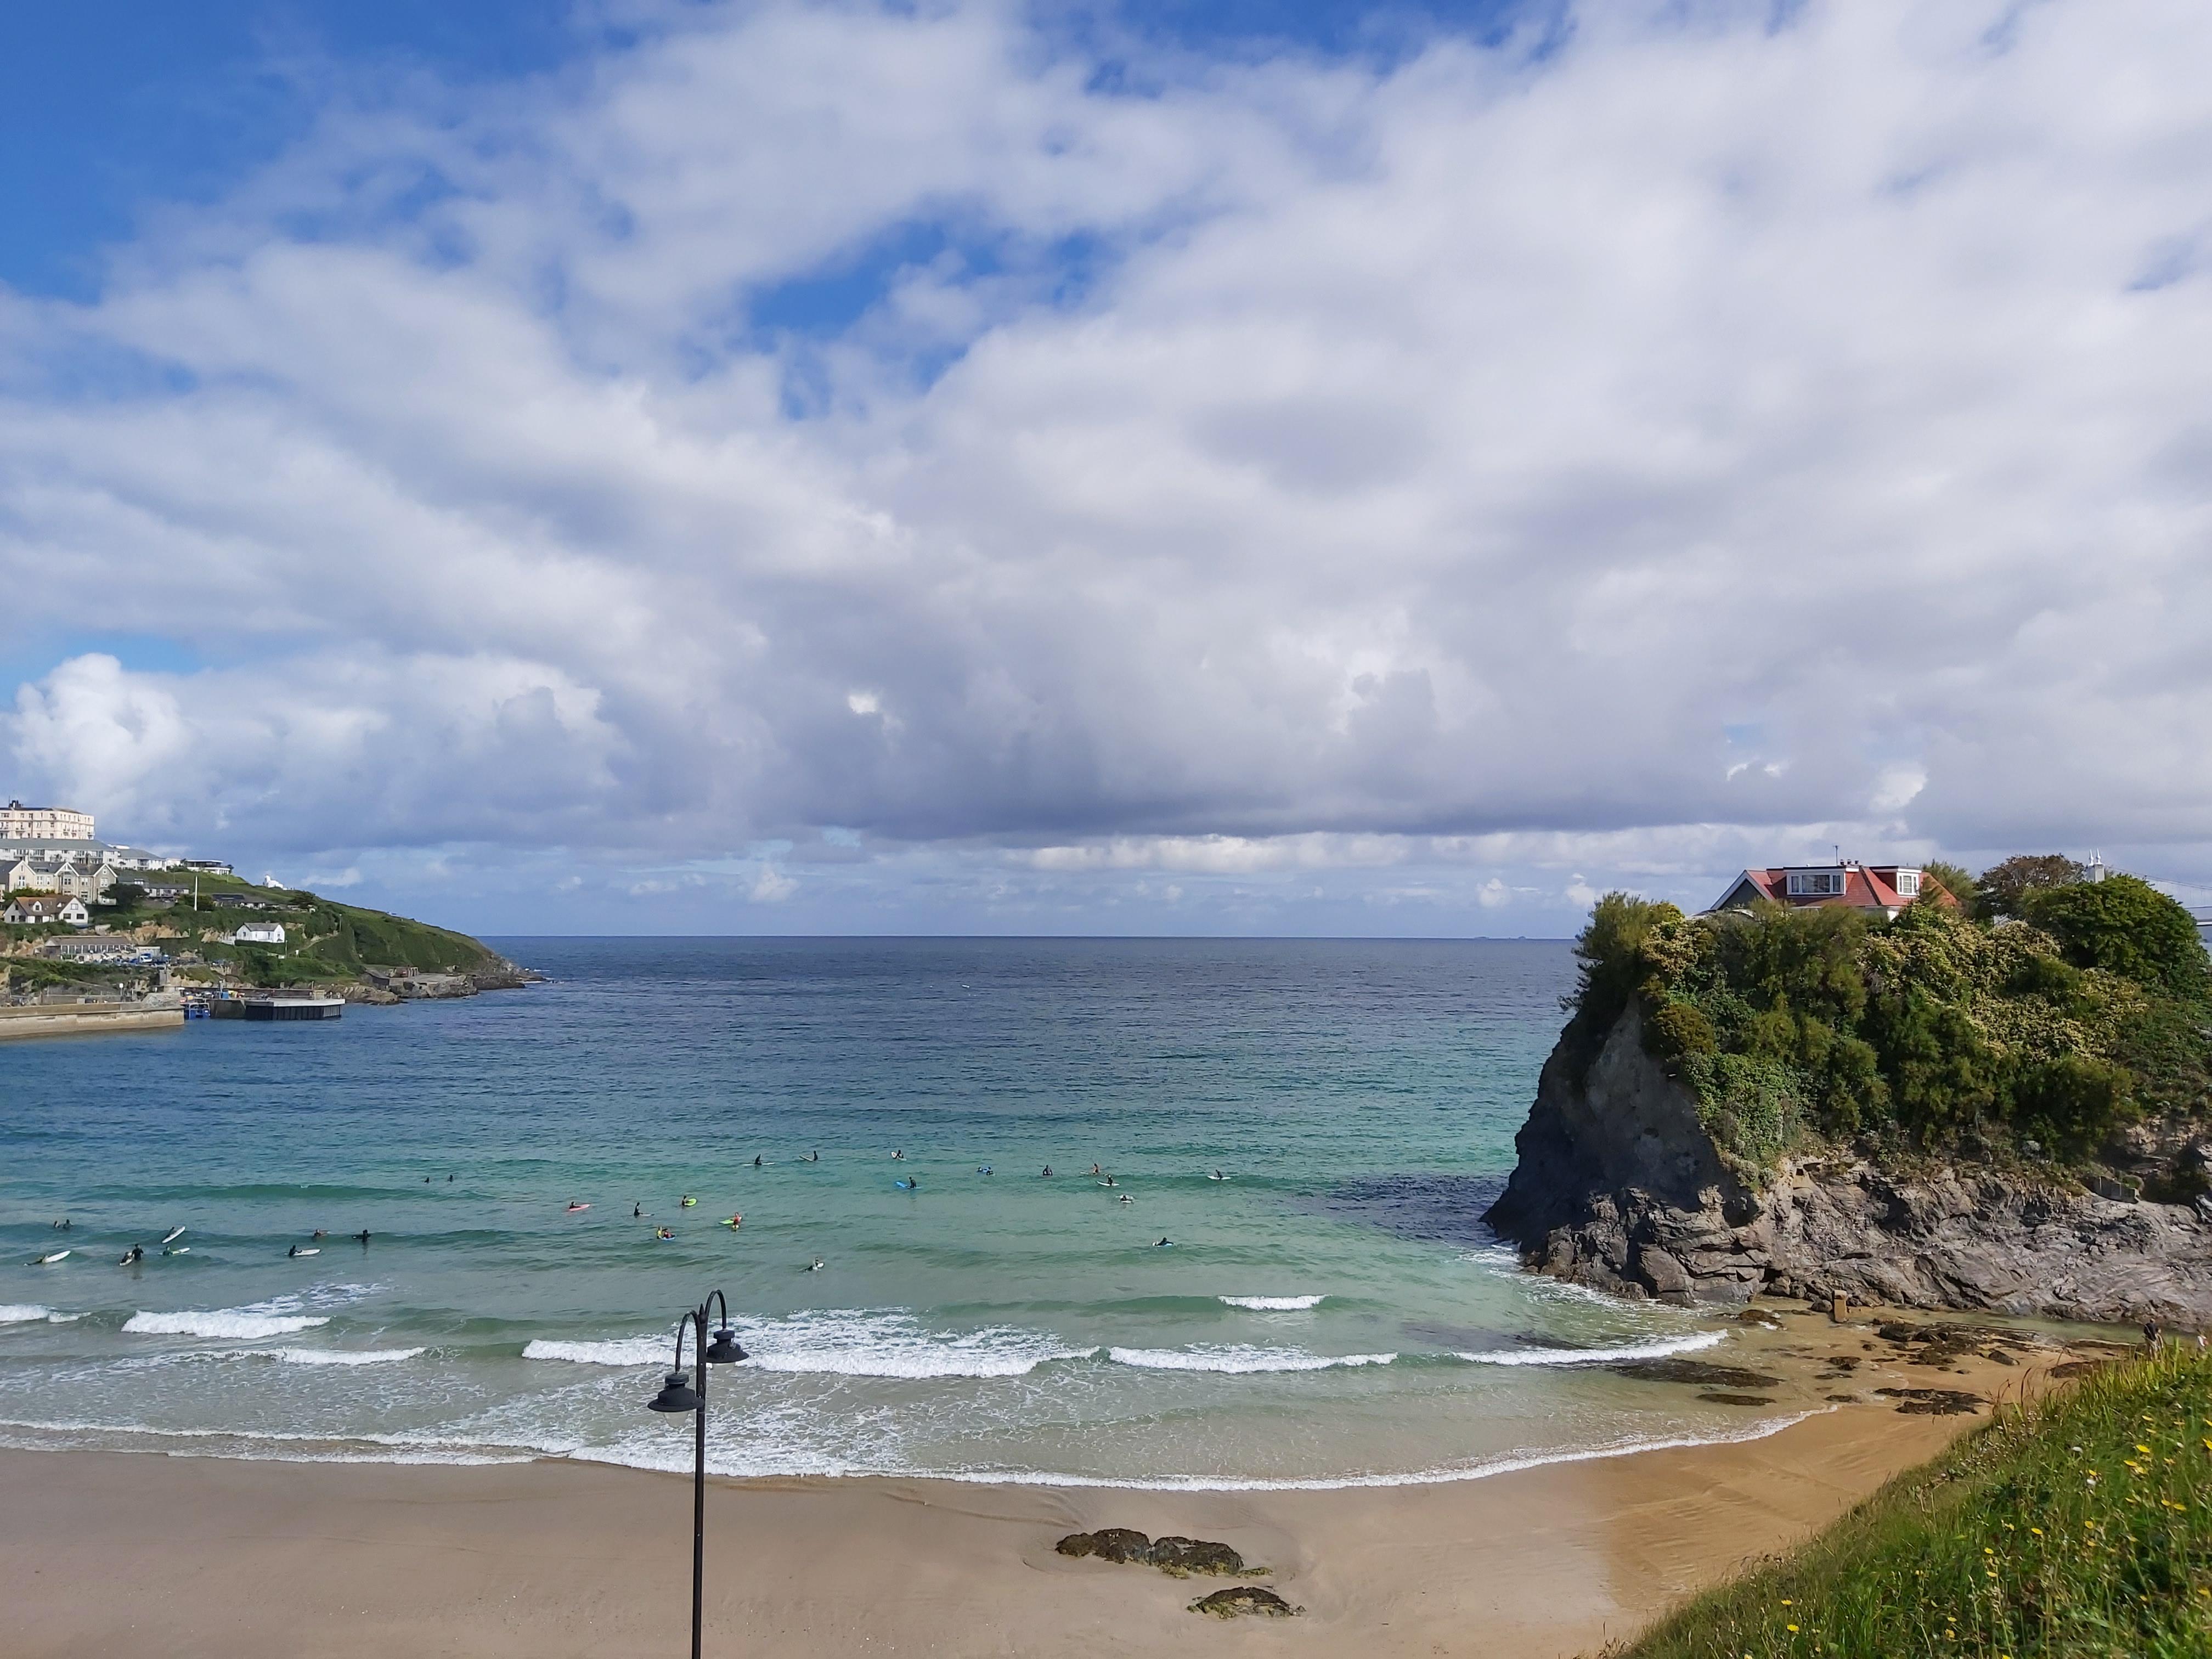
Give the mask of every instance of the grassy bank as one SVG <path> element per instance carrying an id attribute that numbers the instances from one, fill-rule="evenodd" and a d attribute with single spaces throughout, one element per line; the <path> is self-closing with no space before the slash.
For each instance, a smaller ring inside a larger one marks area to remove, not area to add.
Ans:
<path id="1" fill-rule="evenodd" d="M 1933 1462 L 1898 1479 L 1810 1544 L 1692 1602 L 1630 1647 L 1612 1650 L 1621 1659 L 1768 1659 L 1773 1656 L 1845 1656 L 1851 1659 L 1948 1654 L 1990 1658 L 2199 1659 L 2212 1653 L 2212 1358 L 2192 1343 L 2103 1369 L 2033 1407 L 2008 1410 Z"/>

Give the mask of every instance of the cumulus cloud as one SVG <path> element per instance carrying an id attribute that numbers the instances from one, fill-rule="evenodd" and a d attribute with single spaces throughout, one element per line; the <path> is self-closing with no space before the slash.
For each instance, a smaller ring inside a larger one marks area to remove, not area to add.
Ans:
<path id="1" fill-rule="evenodd" d="M 210 667 L 160 673 L 82 653 L 20 690 L 4 731 L 23 777 L 142 840 L 224 840 L 350 868 L 359 849 L 468 848 L 612 862 L 744 857 L 763 842 L 866 850 L 889 882 L 918 848 L 976 872 L 973 906 L 1151 871 L 1220 882 L 1397 868 L 1393 903 L 1449 890 L 1474 912 L 1585 902 L 1594 883 L 1671 868 L 1684 883 L 1832 837 L 1863 852 L 2130 843 L 2203 872 L 2212 775 L 2189 762 L 2212 735 L 2204 206 L 2212 129 L 2194 67 L 2212 57 L 2212 13 L 2185 0 L 1810 0 L 1585 6 L 1486 45 L 1443 33 L 1387 64 L 1308 55 L 1222 61 L 1120 42 L 1115 71 L 1005 5 L 640 6 L 635 39 L 574 73 L 453 104 L 434 88 L 347 110 L 227 202 L 162 219 L 87 305 L 0 295 L 0 566 L 26 638 L 85 621 L 185 642 Z M 749 897 L 789 901 L 797 878 L 761 863 Z"/>

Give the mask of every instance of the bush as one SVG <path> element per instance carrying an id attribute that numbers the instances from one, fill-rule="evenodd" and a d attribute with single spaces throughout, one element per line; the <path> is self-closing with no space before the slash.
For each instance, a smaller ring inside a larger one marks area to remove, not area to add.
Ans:
<path id="1" fill-rule="evenodd" d="M 1652 1012 L 1643 1024 L 1646 1048 L 1662 1061 L 1677 1062 L 1688 1056 L 1717 1053 L 1718 1043 L 1711 1021 L 1694 1004 L 1669 999 Z"/>
<path id="2" fill-rule="evenodd" d="M 2201 1005 L 2212 1000 L 2212 971 L 2197 926 L 2184 906 L 2136 877 L 2118 874 L 2099 882 L 2048 887 L 2029 894 L 2024 902 L 2027 917 L 2057 939 L 2068 959 L 2078 967 L 2106 969 L 2154 992 Z"/>

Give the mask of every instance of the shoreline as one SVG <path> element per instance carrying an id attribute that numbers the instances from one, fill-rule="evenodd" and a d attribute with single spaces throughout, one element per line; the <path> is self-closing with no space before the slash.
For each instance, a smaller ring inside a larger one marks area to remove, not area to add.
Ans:
<path id="1" fill-rule="evenodd" d="M 1908 1416 L 1863 1401 L 1808 1417 L 1758 1438 L 1630 1451 L 1428 1485 L 1234 1491 L 1030 1485 L 879 1476 L 708 1480 L 707 1626 L 709 1644 L 728 1652 L 1015 1655 L 1267 1652 L 1477 1653 L 1499 1659 L 1590 1654 L 1755 1558 L 1796 1542 L 1986 1417 Z M 19 1654 L 40 1657 L 112 1652 L 157 1633 L 169 1651 L 247 1659 L 297 1653 L 307 1632 L 319 1655 L 437 1651 L 466 1659 L 680 1649 L 690 1590 L 689 1477 L 566 1459 L 476 1466 L 291 1462 L 75 1449 L 0 1451 L 0 1544 Z M 1110 1525 L 1218 1540 L 1273 1571 L 1257 1581 L 1169 1577 L 1154 1569 L 1057 1556 L 1060 1536 Z M 1237 1582 L 1259 1582 L 1306 1610 L 1301 1618 L 1218 1622 L 1187 1611 L 1197 1597 Z M 1989 1367 L 1966 1386 L 2016 1394 L 2044 1373 Z"/>

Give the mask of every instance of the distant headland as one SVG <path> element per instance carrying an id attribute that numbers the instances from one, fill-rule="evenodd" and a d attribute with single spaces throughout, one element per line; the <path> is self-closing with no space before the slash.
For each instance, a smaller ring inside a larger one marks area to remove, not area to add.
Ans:
<path id="1" fill-rule="evenodd" d="M 15 799 L 0 810 L 0 990 L 15 1025 L 42 1033 L 61 1008 L 88 1010 L 72 1024 L 88 1029 L 134 1029 L 161 1009 L 178 1009 L 192 993 L 308 988 L 359 1002 L 391 1003 L 518 988 L 538 977 L 470 936 L 389 914 L 341 903 L 310 890 L 241 879 L 227 860 L 163 854 L 98 839 L 93 815 L 67 808 L 28 806 Z"/>

